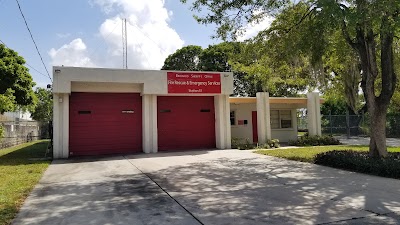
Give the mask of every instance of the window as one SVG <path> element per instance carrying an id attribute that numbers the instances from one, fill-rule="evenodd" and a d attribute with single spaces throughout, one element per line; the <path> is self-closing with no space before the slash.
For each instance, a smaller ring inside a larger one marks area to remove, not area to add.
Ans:
<path id="1" fill-rule="evenodd" d="M 271 129 L 292 128 L 292 119 L 291 110 L 272 110 L 270 111 L 271 125 Z"/>
<path id="2" fill-rule="evenodd" d="M 231 111 L 230 114 L 230 124 L 232 125 L 236 125 L 235 120 L 236 122 L 235 117 L 235 113 L 236 115 L 235 111 Z"/>
<path id="3" fill-rule="evenodd" d="M 271 129 L 278 129 L 280 128 L 279 121 L 279 110 L 272 110 L 270 111 L 271 125 Z"/>

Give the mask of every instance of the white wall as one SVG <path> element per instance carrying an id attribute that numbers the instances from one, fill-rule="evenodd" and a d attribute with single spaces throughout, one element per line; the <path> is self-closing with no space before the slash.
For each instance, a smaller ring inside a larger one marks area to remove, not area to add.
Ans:
<path id="1" fill-rule="evenodd" d="M 68 158 L 69 154 L 69 94 L 53 94 L 53 158 Z"/>
<path id="2" fill-rule="evenodd" d="M 271 128 L 272 139 L 279 139 L 280 142 L 287 142 L 291 140 L 296 140 L 298 135 L 297 126 L 297 120 L 296 113 L 296 109 L 291 109 L 292 127 L 292 128 L 272 129 Z M 285 108 L 282 107 L 278 108 L 271 108 L 271 110 L 276 110 L 283 109 L 287 110 L 289 107 L 289 106 Z"/>
<path id="3" fill-rule="evenodd" d="M 167 76 L 167 71 L 151 71 L 137 70 L 115 69 L 91 68 L 59 67 L 53 67 L 53 73 L 54 113 L 53 118 L 54 158 L 68 158 L 69 154 L 69 95 L 73 92 L 116 93 L 141 93 L 143 102 L 143 151 L 147 153 L 153 153 L 158 151 L 157 128 L 157 96 L 168 95 Z M 229 95 L 233 93 L 233 74 L 230 72 L 221 72 L 221 94 L 175 94 L 175 96 L 214 96 L 216 117 L 216 141 L 217 147 L 223 149 L 230 148 L 231 131 L 229 124 Z"/>
<path id="4" fill-rule="evenodd" d="M 319 92 L 312 92 L 307 94 L 307 99 L 308 97 L 307 104 L 307 114 L 308 122 L 307 126 L 309 135 L 320 135 L 322 134 L 321 125 L 320 102 Z"/>
<path id="5" fill-rule="evenodd" d="M 230 121 L 229 117 L 230 111 L 229 96 L 227 95 L 219 95 L 214 97 L 215 117 L 215 121 L 216 143 L 216 147 L 220 149 L 227 149 L 231 148 L 231 136 Z"/>
<path id="6" fill-rule="evenodd" d="M 231 127 L 231 134 L 232 138 L 240 138 L 244 140 L 248 139 L 252 144 L 253 140 L 252 121 L 252 111 L 256 111 L 258 109 L 257 108 L 255 103 L 244 103 L 242 104 L 230 104 L 231 111 L 235 111 L 236 115 L 236 119 L 235 124 L 237 125 L 232 126 Z M 238 125 L 237 126 L 238 120 L 247 120 L 249 124 L 245 125 Z"/>
<path id="7" fill-rule="evenodd" d="M 82 83 L 98 82 L 120 84 L 128 85 L 129 84 L 142 84 L 143 86 L 141 93 L 143 94 L 168 95 L 167 76 L 168 71 L 150 70 L 141 70 L 119 69 L 93 68 L 65 67 L 53 67 L 53 93 L 71 93 L 72 89 L 71 87 L 73 82 Z M 213 73 L 221 73 L 221 94 L 229 95 L 233 93 L 233 72 L 212 72 Z M 188 95 L 203 95 L 201 94 L 185 94 Z M 77 88 L 76 84 L 74 88 Z"/>
<path id="8" fill-rule="evenodd" d="M 231 111 L 236 111 L 236 125 L 231 126 L 231 134 L 233 138 L 240 138 L 244 140 L 248 139 L 251 143 L 253 140 L 252 116 L 252 112 L 257 110 L 256 103 L 243 103 L 241 104 L 231 104 Z M 293 105 L 287 104 L 271 104 L 270 107 L 271 110 L 287 109 L 291 109 L 292 123 L 292 128 L 276 129 L 271 129 L 271 139 L 279 139 L 280 142 L 288 142 L 289 140 L 293 140 L 297 139 L 297 125 L 296 110 Z M 237 120 L 248 120 L 248 125 L 237 125 Z"/>
<path id="9" fill-rule="evenodd" d="M 13 112 L 5 112 L 3 115 L 6 120 L 10 120 L 13 121 L 17 119 L 22 120 L 26 120 L 30 121 L 34 119 L 31 118 L 31 113 L 27 112 L 17 111 Z"/>
<path id="10" fill-rule="evenodd" d="M 142 93 L 143 89 L 143 85 L 141 84 L 125 83 L 119 83 L 91 82 L 72 82 L 71 85 L 71 92 L 85 92 L 116 93 Z"/>

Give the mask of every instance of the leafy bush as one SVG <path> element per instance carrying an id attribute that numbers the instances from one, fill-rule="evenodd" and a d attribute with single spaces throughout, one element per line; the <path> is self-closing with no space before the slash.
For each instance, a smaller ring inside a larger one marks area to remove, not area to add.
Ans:
<path id="1" fill-rule="evenodd" d="M 400 152 L 390 152 L 388 158 L 373 158 L 369 156 L 368 152 L 357 151 L 347 150 L 335 150 L 317 154 L 314 159 L 315 164 L 323 165 L 347 170 L 374 175 L 400 179 Z"/>
<path id="2" fill-rule="evenodd" d="M 332 145 L 337 145 L 341 144 L 339 140 L 330 135 L 326 135 L 320 136 L 319 135 L 313 136 L 309 136 L 307 132 L 306 134 L 302 136 L 298 139 L 293 141 L 289 141 L 289 145 L 300 146 L 313 146 Z"/>
<path id="3" fill-rule="evenodd" d="M 241 138 L 233 137 L 232 136 L 231 141 L 232 148 L 238 148 L 238 147 L 241 143 L 242 139 Z"/>
<path id="4" fill-rule="evenodd" d="M 279 148 L 280 146 L 279 140 L 277 139 L 267 140 L 267 143 L 265 144 L 252 143 L 248 138 L 243 141 L 243 139 L 241 138 L 232 138 L 232 148 L 236 148 L 240 150 L 259 149 L 264 149 Z"/>
<path id="5" fill-rule="evenodd" d="M 280 146 L 279 140 L 277 139 L 270 139 L 272 140 L 267 140 L 267 144 L 272 148 L 279 148 Z"/>
<path id="6" fill-rule="evenodd" d="M 251 141 L 247 138 L 244 143 L 238 143 L 240 144 L 236 147 L 240 150 L 244 150 L 253 149 L 256 147 L 256 144 L 249 142 Z"/>
<path id="7" fill-rule="evenodd" d="M 4 128 L 0 123 L 0 141 L 3 137 L 5 132 L 4 129 Z"/>

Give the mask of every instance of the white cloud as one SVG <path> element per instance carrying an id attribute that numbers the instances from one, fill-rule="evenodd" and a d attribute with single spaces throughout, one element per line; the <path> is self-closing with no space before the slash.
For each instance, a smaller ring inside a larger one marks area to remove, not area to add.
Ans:
<path id="1" fill-rule="evenodd" d="M 69 33 L 58 33 L 55 35 L 59 38 L 66 38 L 71 36 L 71 34 Z"/>
<path id="2" fill-rule="evenodd" d="M 274 19 L 273 17 L 268 17 L 270 16 L 266 17 L 262 20 L 257 23 L 250 23 L 245 27 L 245 31 L 242 36 L 238 37 L 239 42 L 240 41 L 243 41 L 247 39 L 249 39 L 257 35 L 259 32 L 269 28 Z"/>
<path id="3" fill-rule="evenodd" d="M 138 0 L 134 1 L 130 0 L 91 0 L 96 4 L 100 6 L 102 10 L 109 13 L 119 11 L 115 16 L 104 21 L 99 30 L 101 35 L 108 45 L 108 52 L 113 60 L 107 62 L 115 64 L 107 66 L 116 67 L 122 65 L 122 52 L 121 29 L 117 29 L 113 32 L 115 26 L 121 27 L 122 23 L 121 18 L 127 18 L 128 52 L 128 68 L 160 69 L 166 57 L 177 49 L 182 47 L 184 43 L 175 30 L 170 27 L 168 23 L 170 19 L 171 13 L 164 6 L 164 0 L 145 0 L 147 1 Z"/>
<path id="4" fill-rule="evenodd" d="M 88 56 L 87 48 L 84 42 L 79 38 L 77 38 L 69 43 L 64 45 L 58 49 L 56 49 L 52 48 L 48 53 L 50 56 L 52 60 L 52 65 L 63 65 L 67 66 L 88 67 L 94 67 L 95 65 Z"/>
<path id="5" fill-rule="evenodd" d="M 122 67 L 122 33 L 121 29 L 122 23 L 121 18 L 127 18 L 128 48 L 128 67 L 134 69 L 160 69 L 164 61 L 167 56 L 183 46 L 184 42 L 173 28 L 169 26 L 168 22 L 172 16 L 172 12 L 167 10 L 164 6 L 164 0 L 90 0 L 91 4 L 99 7 L 108 17 L 99 28 L 99 36 L 104 40 L 106 52 L 101 54 L 97 54 L 95 59 L 89 56 L 86 46 L 80 38 L 79 41 L 86 47 L 78 51 L 71 46 L 72 42 L 66 46 L 64 46 L 57 50 L 52 49 L 49 53 L 54 62 L 59 62 L 61 57 L 65 62 L 76 62 L 76 52 L 81 52 L 80 58 L 87 61 L 87 66 L 91 66 L 95 64 L 101 67 Z M 62 55 L 54 53 L 62 49 Z M 68 57 L 68 51 L 71 51 L 71 58 Z M 54 59 L 53 55 L 58 56 L 58 61 Z M 93 54 L 94 49 L 89 53 Z"/>

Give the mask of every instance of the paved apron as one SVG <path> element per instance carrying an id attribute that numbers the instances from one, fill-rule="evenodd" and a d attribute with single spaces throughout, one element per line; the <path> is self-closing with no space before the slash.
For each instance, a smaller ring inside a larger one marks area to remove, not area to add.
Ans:
<path id="1" fill-rule="evenodd" d="M 26 201 L 13 224 L 173 224 L 331 224 L 400 224 L 400 180 L 389 179 L 349 172 L 316 165 L 291 161 L 255 154 L 250 151 L 228 150 L 216 150 L 173 153 L 145 154 L 104 158 L 94 158 L 54 161 Z"/>

